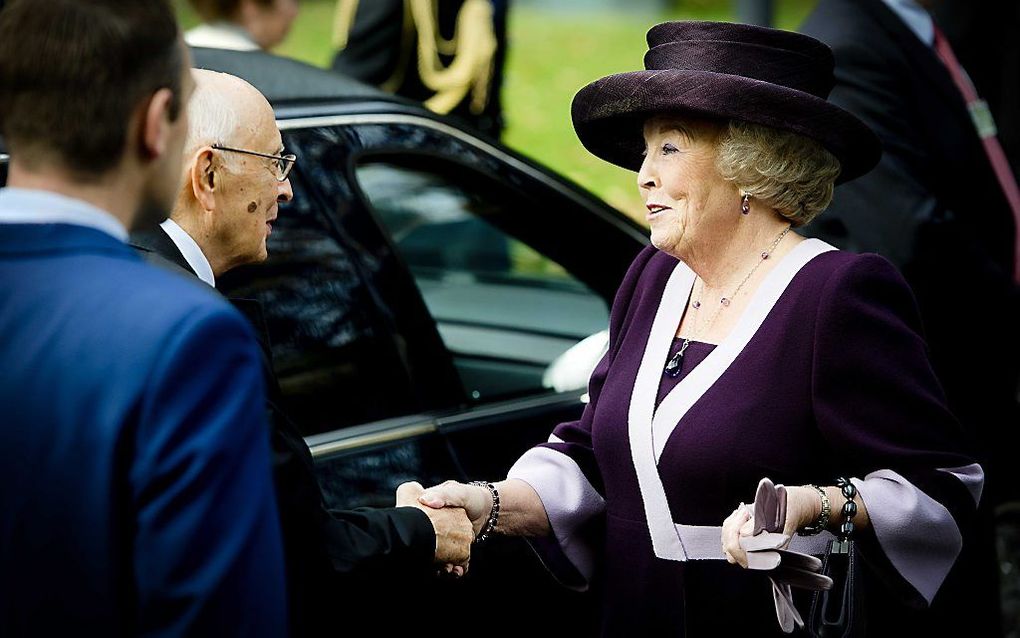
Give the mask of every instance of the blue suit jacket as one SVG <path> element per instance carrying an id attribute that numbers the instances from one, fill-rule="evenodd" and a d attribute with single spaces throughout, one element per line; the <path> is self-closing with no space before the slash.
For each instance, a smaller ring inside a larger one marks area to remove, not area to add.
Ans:
<path id="1" fill-rule="evenodd" d="M 0 635 L 284 635 L 286 618 L 282 551 L 271 481 L 261 373 L 256 346 L 248 324 L 219 297 L 185 279 L 144 264 L 128 246 L 97 230 L 65 224 L 0 224 L 0 525 Z"/>

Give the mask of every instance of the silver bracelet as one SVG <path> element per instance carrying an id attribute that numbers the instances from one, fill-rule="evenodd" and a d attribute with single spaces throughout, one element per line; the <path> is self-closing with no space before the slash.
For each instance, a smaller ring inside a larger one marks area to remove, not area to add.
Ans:
<path id="1" fill-rule="evenodd" d="M 500 498 L 498 490 L 491 482 L 481 481 L 470 481 L 470 485 L 485 487 L 489 491 L 492 498 L 492 505 L 488 519 L 476 537 L 475 542 L 480 542 L 484 541 L 495 532 L 498 521 L 500 509 Z"/>

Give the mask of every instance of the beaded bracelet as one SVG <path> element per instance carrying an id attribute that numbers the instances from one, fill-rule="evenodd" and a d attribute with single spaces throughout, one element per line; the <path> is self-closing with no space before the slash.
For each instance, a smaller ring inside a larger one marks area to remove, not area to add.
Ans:
<path id="1" fill-rule="evenodd" d="M 819 534 L 828 527 L 831 515 L 831 507 L 830 502 L 825 492 L 825 490 L 815 485 L 808 485 L 819 493 L 821 501 L 821 510 L 819 515 L 815 522 L 799 530 L 797 534 L 801 536 L 811 536 Z"/>
<path id="2" fill-rule="evenodd" d="M 857 512 L 857 506 L 854 500 L 857 493 L 856 487 L 846 477 L 840 477 L 836 479 L 836 486 L 840 488 L 843 497 L 847 499 L 841 510 L 844 520 L 839 529 L 839 536 L 842 541 L 846 541 L 853 534 L 855 527 L 852 520 Z"/>
<path id="3" fill-rule="evenodd" d="M 500 509 L 500 498 L 498 490 L 491 482 L 481 481 L 470 481 L 470 485 L 485 487 L 490 492 L 492 499 L 492 505 L 489 516 L 485 524 L 479 532 L 475 540 L 476 543 L 484 541 L 495 532 L 498 521 Z"/>

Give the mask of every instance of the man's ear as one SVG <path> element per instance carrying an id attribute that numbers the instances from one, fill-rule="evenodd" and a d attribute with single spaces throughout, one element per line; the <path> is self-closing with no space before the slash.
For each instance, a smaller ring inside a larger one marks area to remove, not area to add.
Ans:
<path id="1" fill-rule="evenodd" d="M 166 152 L 171 140 L 172 131 L 170 112 L 174 97 L 172 91 L 167 88 L 161 88 L 152 94 L 143 108 L 141 123 L 141 131 L 140 140 L 143 152 L 148 159 L 158 159 Z M 178 114 L 179 118 L 184 114 Z"/>
<path id="2" fill-rule="evenodd" d="M 190 166 L 189 177 L 194 196 L 204 210 L 213 210 L 215 206 L 215 200 L 219 185 L 219 176 L 215 162 L 215 153 L 211 147 L 206 146 L 199 149 L 195 154 Z"/>

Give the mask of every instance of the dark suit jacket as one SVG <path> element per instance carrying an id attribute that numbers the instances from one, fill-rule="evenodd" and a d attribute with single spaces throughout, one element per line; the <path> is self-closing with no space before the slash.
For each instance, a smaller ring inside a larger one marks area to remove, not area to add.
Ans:
<path id="1" fill-rule="evenodd" d="M 1020 360 L 1020 292 L 1012 279 L 1014 240 L 1013 217 L 959 93 L 939 59 L 879 0 L 822 0 L 800 30 L 829 44 L 835 52 L 837 82 L 830 99 L 862 118 L 881 136 L 885 152 L 880 165 L 868 175 L 837 188 L 833 204 L 808 230 L 842 248 L 882 253 L 900 267 L 918 296 L 934 363 L 954 411 L 983 447 L 986 462 L 991 451 L 1014 445 L 1019 418 L 1016 397 Z M 990 476 L 990 489 L 1003 488 Z"/>
<path id="2" fill-rule="evenodd" d="M 377 604 L 370 597 L 379 595 L 390 577 L 416 581 L 430 573 L 436 541 L 432 524 L 424 513 L 414 508 L 361 509 L 349 511 L 328 510 L 315 477 L 313 459 L 297 428 L 282 408 L 282 396 L 272 368 L 270 344 L 259 302 L 253 300 L 230 299 L 234 306 L 251 321 L 258 334 L 267 389 L 267 407 L 271 428 L 274 478 L 283 534 L 293 635 L 307 635 L 336 627 L 342 618 L 344 627 L 349 627 L 349 615 L 361 606 Z M 154 264 L 196 277 L 175 243 L 158 227 L 155 231 L 132 234 L 132 245 Z"/>
<path id="3" fill-rule="evenodd" d="M 1020 354 L 1020 294 L 1012 279 L 1014 230 L 1012 214 L 981 144 L 962 97 L 940 59 L 880 0 L 821 0 L 800 30 L 827 43 L 835 53 L 836 85 L 829 99 L 857 115 L 877 132 L 885 151 L 879 166 L 865 176 L 837 188 L 830 208 L 807 231 L 845 249 L 882 253 L 900 267 L 918 298 L 934 365 L 947 394 L 950 407 L 964 424 L 988 474 L 982 507 L 984 523 L 966 533 L 965 554 L 934 605 L 940 616 L 929 629 L 939 635 L 957 630 L 968 635 L 993 635 L 997 616 L 990 520 L 990 505 L 1009 496 L 1004 488 L 1017 482 L 1000 476 L 1017 446 L 1020 417 L 1016 399 Z"/>
<path id="4" fill-rule="evenodd" d="M 0 224 L 0 480 L 0 635 L 169 636 L 280 636 L 286 629 L 283 555 L 270 475 L 259 356 L 248 324 L 219 297 L 144 263 L 129 247 L 99 230 L 66 224 Z"/>

